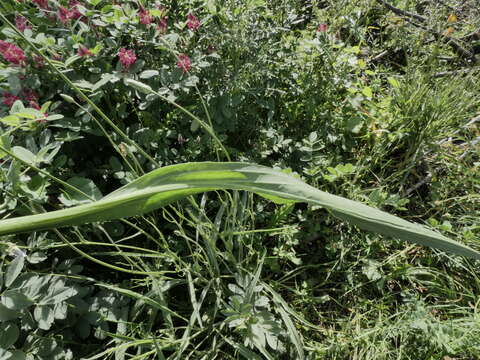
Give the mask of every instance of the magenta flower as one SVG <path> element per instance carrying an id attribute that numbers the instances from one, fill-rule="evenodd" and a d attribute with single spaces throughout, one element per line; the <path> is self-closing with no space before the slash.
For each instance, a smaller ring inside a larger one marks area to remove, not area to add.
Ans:
<path id="1" fill-rule="evenodd" d="M 189 71 L 190 67 L 190 59 L 188 55 L 184 54 L 179 54 L 178 56 L 177 67 L 181 69 L 184 73 Z"/>
<path id="2" fill-rule="evenodd" d="M 10 45 L 10 43 L 6 41 L 0 40 L 0 53 L 2 53 L 7 50 Z"/>
<path id="3" fill-rule="evenodd" d="M 40 9 L 48 10 L 49 9 L 48 0 L 32 0 L 33 3 L 37 5 Z"/>
<path id="4" fill-rule="evenodd" d="M 32 58 L 33 61 L 35 66 L 39 68 L 41 68 L 45 66 L 45 62 L 43 58 L 44 57 L 42 57 L 38 55 L 33 55 Z"/>
<path id="5" fill-rule="evenodd" d="M 121 63 L 124 69 L 124 70 L 128 70 L 132 64 L 133 65 L 136 62 L 137 58 L 133 50 L 128 50 L 122 47 L 119 51 L 118 55 Z"/>
<path id="6" fill-rule="evenodd" d="M 195 31 L 196 30 L 200 27 L 200 22 L 196 16 L 190 13 L 190 14 L 187 15 L 187 27 L 191 30 Z"/>
<path id="7" fill-rule="evenodd" d="M 90 57 L 94 55 L 88 48 L 82 45 L 80 45 L 79 49 L 78 47 L 77 55 L 81 57 L 89 56 Z"/>
<path id="8" fill-rule="evenodd" d="M 76 20 L 83 17 L 77 6 L 81 3 L 76 0 L 70 0 L 69 5 L 70 9 L 68 9 L 64 7 L 59 7 L 57 14 L 58 19 L 64 24 L 73 19 L 74 20 Z"/>
<path id="9" fill-rule="evenodd" d="M 319 24 L 316 31 L 319 32 L 327 32 L 328 28 L 328 25 L 323 23 Z"/>
<path id="10" fill-rule="evenodd" d="M 33 90 L 29 88 L 23 88 L 22 91 L 22 95 L 25 99 L 25 100 L 29 102 L 32 101 L 37 101 L 39 97 L 39 95 Z"/>
<path id="11" fill-rule="evenodd" d="M 35 101 L 31 100 L 33 101 L 29 101 L 29 107 L 33 108 L 37 110 L 41 110 L 41 108 L 38 103 L 39 102 Z"/>
<path id="12" fill-rule="evenodd" d="M 20 98 L 8 92 L 4 92 L 3 96 L 2 103 L 3 104 L 9 107 L 10 107 L 16 102 L 14 101 L 20 100 Z"/>
<path id="13" fill-rule="evenodd" d="M 4 59 L 8 62 L 17 65 L 21 65 L 25 64 L 25 62 L 26 58 L 24 53 L 20 48 L 13 44 L 5 41 L 0 41 L 0 52 Z"/>
<path id="14" fill-rule="evenodd" d="M 62 24 L 66 24 L 70 19 L 70 12 L 67 8 L 63 7 L 59 7 L 58 10 L 57 14 L 58 18 L 62 23 Z"/>
<path id="15" fill-rule="evenodd" d="M 17 15 L 15 18 L 15 25 L 18 30 L 22 32 L 23 32 L 27 29 L 32 29 L 32 27 L 27 24 L 27 19 L 24 17 L 20 15 Z"/>
<path id="16" fill-rule="evenodd" d="M 69 2 L 69 6 L 71 9 L 69 14 L 69 18 L 75 20 L 76 20 L 82 17 L 82 15 L 80 11 L 79 10 L 77 5 L 78 5 L 82 4 L 78 1 L 76 0 L 70 0 Z"/>
<path id="17" fill-rule="evenodd" d="M 168 25 L 167 22 L 167 17 L 163 17 L 159 19 L 157 23 L 157 30 L 161 33 L 163 34 L 167 32 Z"/>
<path id="18" fill-rule="evenodd" d="M 140 23 L 146 25 L 148 25 L 152 23 L 153 21 L 153 17 L 150 13 L 149 10 L 147 10 L 143 8 L 141 8 L 139 12 Z"/>

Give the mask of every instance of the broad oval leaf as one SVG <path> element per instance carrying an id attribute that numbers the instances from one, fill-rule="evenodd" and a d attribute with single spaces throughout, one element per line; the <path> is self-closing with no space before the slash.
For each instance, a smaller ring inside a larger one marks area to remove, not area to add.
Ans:
<path id="1" fill-rule="evenodd" d="M 461 255 L 480 259 L 480 253 L 427 228 L 363 204 L 321 191 L 288 174 L 267 167 L 245 163 L 224 163 L 204 162 L 202 163 L 188 163 L 169 166 L 155 170 L 141 177 L 95 202 L 66 209 L 41 214 L 15 218 L 0 221 L 0 235 L 31 231 L 110 220 L 141 215 L 193 194 L 209 191 L 226 189 L 250 191 L 267 197 L 272 200 L 281 199 L 307 203 L 327 208 L 336 216 L 363 229 Z"/>
<path id="2" fill-rule="evenodd" d="M 14 310 L 22 310 L 32 305 L 35 302 L 24 294 L 17 290 L 9 290 L 4 292 L 1 298 L 2 304 L 8 308 Z"/>
<path id="3" fill-rule="evenodd" d="M 14 344 L 17 340 L 20 334 L 19 329 L 17 325 L 12 323 L 2 323 L 4 324 L 0 324 L 0 348 L 7 349 Z"/>

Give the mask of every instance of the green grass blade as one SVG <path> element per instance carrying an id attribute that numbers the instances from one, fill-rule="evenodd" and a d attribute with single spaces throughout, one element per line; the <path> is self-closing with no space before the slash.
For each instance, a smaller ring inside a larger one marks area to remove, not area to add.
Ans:
<path id="1" fill-rule="evenodd" d="M 129 184 L 111 193 L 100 200 L 87 204 L 47 213 L 15 218 L 0 221 L 0 235 L 41 230 L 50 228 L 84 224 L 141 215 L 193 194 L 222 189 L 243 190 L 254 192 L 273 200 L 280 199 L 319 205 L 331 210 L 336 216 L 363 229 L 461 255 L 480 259 L 480 253 L 427 228 L 407 221 L 366 205 L 321 191 L 288 174 L 267 167 L 245 163 L 224 163 L 205 162 L 201 163 L 188 163 L 164 167 L 153 171 L 135 180 Z"/>

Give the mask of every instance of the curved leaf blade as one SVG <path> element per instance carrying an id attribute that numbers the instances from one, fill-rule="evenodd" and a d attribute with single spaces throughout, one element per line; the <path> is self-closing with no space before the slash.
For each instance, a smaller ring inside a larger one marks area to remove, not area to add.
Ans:
<path id="1" fill-rule="evenodd" d="M 203 162 L 201 163 L 188 163 L 169 166 L 152 171 L 95 202 L 66 209 L 40 214 L 4 220 L 0 221 L 0 235 L 40 230 L 116 219 L 141 215 L 159 208 L 189 195 L 216 190 L 243 190 L 253 192 L 273 200 L 280 199 L 319 205 L 331 210 L 336 216 L 363 229 L 461 255 L 480 259 L 480 253 L 427 228 L 407 221 L 385 212 L 357 202 L 321 191 L 288 174 L 266 167 L 253 164 L 229 162 L 230 163 Z"/>

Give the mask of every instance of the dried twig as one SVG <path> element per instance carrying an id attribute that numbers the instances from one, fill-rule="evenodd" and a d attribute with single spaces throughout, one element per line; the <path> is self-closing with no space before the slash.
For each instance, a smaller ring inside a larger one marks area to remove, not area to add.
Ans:
<path id="1" fill-rule="evenodd" d="M 389 52 L 390 51 L 386 50 L 378 54 L 373 57 L 372 60 L 374 62 L 378 61 L 383 58 L 389 54 Z"/>
<path id="2" fill-rule="evenodd" d="M 412 19 L 419 21 L 423 23 L 427 22 L 427 18 L 417 14 L 413 13 L 397 8 L 383 0 L 375 0 L 379 3 L 398 15 L 405 17 L 407 21 L 418 27 L 423 29 L 429 32 L 435 36 L 435 38 L 440 39 L 447 44 L 452 47 L 455 52 L 461 57 L 474 63 L 479 62 L 476 58 L 474 53 L 466 49 L 459 43 L 454 39 L 437 32 L 423 25 L 416 22 L 412 21 Z"/>
<path id="3" fill-rule="evenodd" d="M 438 72 L 434 74 L 433 73 L 433 78 L 439 78 L 454 75 L 468 74 L 469 73 L 480 69 L 479 67 L 474 67 L 470 69 L 463 69 L 448 71 Z"/>
<path id="4" fill-rule="evenodd" d="M 377 0 L 377 2 L 383 5 L 390 10 L 398 15 L 404 16 L 416 19 L 417 20 L 422 22 L 426 22 L 427 20 L 428 19 L 420 15 L 413 13 L 397 8 L 390 4 L 382 0 Z"/>
<path id="5" fill-rule="evenodd" d="M 431 180 L 433 176 L 431 172 L 428 172 L 426 176 L 405 191 L 406 195 L 409 195 Z M 459 133 L 463 129 L 467 129 L 471 126 L 477 122 L 480 122 L 480 115 L 473 118 L 459 129 L 456 130 L 452 135 Z M 478 137 L 473 140 L 456 145 L 459 147 L 472 147 L 480 143 L 480 137 Z M 435 143 L 439 146 L 446 143 L 451 142 L 454 138 L 451 136 L 441 140 Z M 470 149 L 465 150 L 459 157 L 459 159 L 463 159 L 469 153 Z M 426 156 L 434 151 L 432 150 L 426 152 L 423 156 Z"/>
<path id="6" fill-rule="evenodd" d="M 480 29 L 478 29 L 468 34 L 461 38 L 459 39 L 462 41 L 469 41 L 480 40 Z"/>

